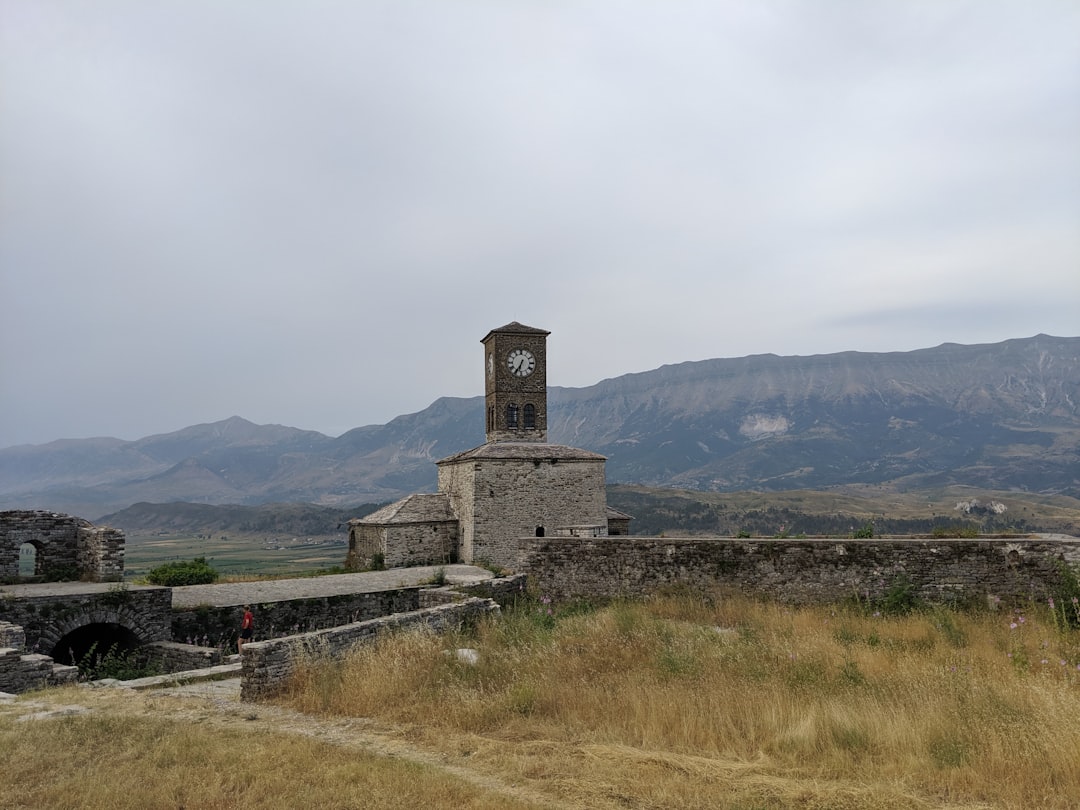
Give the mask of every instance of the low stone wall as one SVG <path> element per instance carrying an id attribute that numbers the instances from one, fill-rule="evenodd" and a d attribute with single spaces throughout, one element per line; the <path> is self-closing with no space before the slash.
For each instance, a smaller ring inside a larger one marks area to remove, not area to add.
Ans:
<path id="1" fill-rule="evenodd" d="M 285 637 L 417 609 L 421 606 L 419 593 L 422 589 L 418 586 L 383 591 L 297 599 L 253 604 L 252 609 L 255 619 L 255 639 L 262 640 Z M 171 622 L 171 639 L 178 642 L 235 651 L 236 641 L 243 612 L 242 606 L 199 606 L 191 609 L 173 610 Z"/>
<path id="2" fill-rule="evenodd" d="M 223 659 L 222 649 L 214 647 L 206 647 L 174 642 L 155 642 L 138 648 L 138 654 L 147 667 L 163 674 L 202 669 L 219 665 Z"/>
<path id="3" fill-rule="evenodd" d="M 641 595 L 665 586 L 684 585 L 697 589 L 732 588 L 789 603 L 827 603 L 851 598 L 876 599 L 904 577 L 921 599 L 942 603 L 968 602 L 994 595 L 1007 604 L 1047 598 L 1061 582 L 1062 563 L 1080 561 L 1080 543 L 1073 541 L 1014 540 L 852 540 L 848 539 L 758 540 L 715 538 L 608 537 L 588 539 L 522 538 L 519 542 L 519 564 L 542 595 L 560 599 Z"/>
<path id="4" fill-rule="evenodd" d="M 78 676 L 77 667 L 56 664 L 50 656 L 25 652 L 25 636 L 22 627 L 5 622 L 0 622 L 0 692 L 16 694 L 46 687 L 75 682 Z"/>
<path id="5" fill-rule="evenodd" d="M 511 606 L 516 600 L 525 596 L 525 592 L 528 585 L 528 574 L 520 573 L 507 576 L 495 578 L 469 585 L 456 586 L 455 588 L 458 592 L 477 597 L 491 599 L 498 603 L 502 607 Z"/>
<path id="6" fill-rule="evenodd" d="M 303 634 L 265 641 L 245 643 L 242 661 L 241 700 L 254 701 L 268 696 L 279 690 L 291 673 L 297 661 L 307 657 L 337 657 L 358 644 L 369 643 L 381 634 L 412 628 L 427 628 L 437 633 L 478 622 L 482 617 L 499 611 L 499 606 L 492 600 L 469 597 L 462 601 L 409 612 L 396 614 Z"/>

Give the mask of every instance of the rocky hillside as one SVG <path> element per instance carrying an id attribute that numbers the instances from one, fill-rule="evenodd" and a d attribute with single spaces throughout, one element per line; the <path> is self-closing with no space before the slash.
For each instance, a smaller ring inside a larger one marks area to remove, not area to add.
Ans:
<path id="1" fill-rule="evenodd" d="M 898 489 L 958 485 L 1080 496 L 1080 339 L 1039 336 L 987 345 L 954 345 L 903 353 L 844 353 L 799 358 L 767 355 L 684 363 L 607 380 L 583 389 L 551 388 L 549 398 L 549 439 L 606 454 L 608 481 L 711 491 L 819 489 L 848 484 L 887 484 Z M 436 460 L 483 442 L 483 398 L 466 399 L 439 399 L 422 412 L 399 417 L 386 424 L 357 428 L 337 438 L 289 427 L 253 424 L 239 417 L 131 442 L 109 439 L 74 440 L 0 449 L 0 508 L 47 508 L 94 518 L 141 501 L 255 504 L 273 502 L 308 502 L 334 507 L 388 501 L 410 492 L 434 489 Z"/>

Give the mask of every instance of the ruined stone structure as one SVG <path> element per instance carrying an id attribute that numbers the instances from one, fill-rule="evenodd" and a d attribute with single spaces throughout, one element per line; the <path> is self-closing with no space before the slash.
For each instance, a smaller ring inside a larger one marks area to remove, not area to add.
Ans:
<path id="1" fill-rule="evenodd" d="M 364 518 L 351 521 L 348 568 L 363 568 L 378 560 L 388 567 L 455 561 L 510 567 L 516 562 L 516 537 L 598 537 L 629 532 L 630 516 L 607 507 L 604 456 L 568 446 L 547 443 L 547 384 L 546 339 L 550 332 L 514 322 L 489 332 L 481 341 L 484 347 L 486 444 L 438 461 L 438 493 L 426 495 L 411 495 Z"/>
<path id="2" fill-rule="evenodd" d="M 52 658 L 42 654 L 26 652 L 25 637 L 23 628 L 0 620 L 0 692 L 15 693 L 74 682 L 78 677 L 77 667 L 56 664 Z"/>
<path id="3" fill-rule="evenodd" d="M 19 579 L 19 557 L 22 550 L 32 551 L 34 558 L 33 576 L 40 581 L 52 581 L 70 579 L 92 582 L 120 581 L 123 576 L 124 546 L 125 538 L 122 531 L 106 527 L 98 527 L 80 518 L 44 511 L 17 510 L 0 512 L 0 580 L 13 581 Z"/>

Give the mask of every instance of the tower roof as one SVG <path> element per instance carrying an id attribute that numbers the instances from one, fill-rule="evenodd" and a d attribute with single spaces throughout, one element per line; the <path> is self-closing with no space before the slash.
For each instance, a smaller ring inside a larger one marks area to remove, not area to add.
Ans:
<path id="1" fill-rule="evenodd" d="M 487 341 L 490 336 L 497 333 L 510 334 L 549 335 L 549 331 L 524 325 L 518 322 L 514 321 L 502 327 L 490 330 L 488 334 L 482 339 L 482 343 Z"/>
<path id="2" fill-rule="evenodd" d="M 518 460 L 591 461 L 606 461 L 606 457 L 596 453 L 563 445 L 534 442 L 521 442 L 502 441 L 487 443 L 478 447 L 447 457 L 436 462 L 437 465 L 480 459 Z"/>

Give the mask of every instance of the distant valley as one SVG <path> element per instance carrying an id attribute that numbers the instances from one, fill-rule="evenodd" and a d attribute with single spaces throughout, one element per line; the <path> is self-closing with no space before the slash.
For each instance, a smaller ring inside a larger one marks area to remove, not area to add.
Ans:
<path id="1" fill-rule="evenodd" d="M 849 352 L 807 357 L 756 356 L 683 363 L 607 380 L 585 388 L 549 389 L 549 440 L 605 454 L 608 483 L 723 493 L 747 491 L 835 490 L 871 484 L 897 493 L 954 488 L 1080 498 L 1080 338 L 1041 336 L 973 346 L 950 344 L 912 352 L 882 353 Z M 438 399 L 424 411 L 399 417 L 386 424 L 359 427 L 336 438 L 292 427 L 253 424 L 239 417 L 133 441 L 100 438 L 0 449 L 0 508 L 47 508 L 97 520 L 138 503 L 238 504 L 301 503 L 352 513 L 358 505 L 384 503 L 412 492 L 435 490 L 435 460 L 484 442 L 483 397 Z"/>

